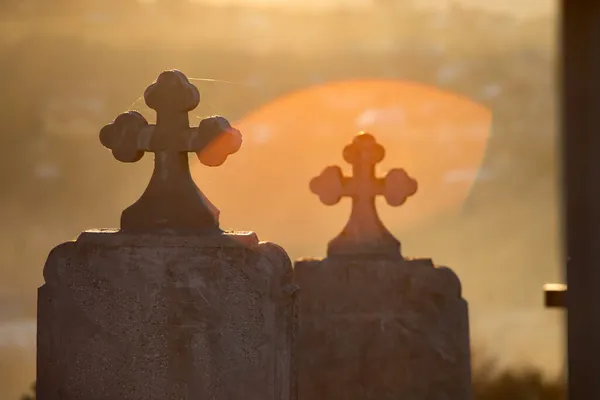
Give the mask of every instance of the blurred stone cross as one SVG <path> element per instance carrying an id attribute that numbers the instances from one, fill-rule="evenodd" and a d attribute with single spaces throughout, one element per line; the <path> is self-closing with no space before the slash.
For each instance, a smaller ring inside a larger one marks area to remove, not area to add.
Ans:
<path id="1" fill-rule="evenodd" d="M 100 133 L 101 143 L 111 150 L 116 159 L 123 162 L 138 162 L 147 151 L 155 153 L 154 171 L 147 188 L 138 201 L 123 211 L 121 218 L 121 229 L 132 231 L 156 229 L 197 230 L 215 231 L 219 228 L 218 211 L 199 190 L 192 179 L 188 162 L 188 152 L 195 152 L 202 164 L 209 166 L 217 166 L 222 164 L 230 154 L 237 152 L 241 146 L 242 138 L 240 132 L 233 128 L 226 119 L 218 116 L 203 119 L 197 127 L 190 127 L 188 113 L 198 106 L 200 99 L 199 90 L 179 71 L 174 70 L 161 73 L 156 82 L 149 86 L 144 93 L 145 103 L 157 113 L 156 124 L 151 126 L 139 112 L 131 111 L 121 114 L 110 124 L 104 127 Z"/>
<path id="2" fill-rule="evenodd" d="M 352 208 L 349 220 L 342 232 L 328 244 L 328 256 L 361 255 L 395 257 L 401 257 L 400 243 L 385 227 L 378 216 L 375 205 L 375 197 L 382 194 L 389 205 L 396 206 L 402 205 L 408 197 L 416 193 L 417 189 L 417 182 L 413 179 L 402 169 L 391 169 L 384 178 L 377 178 L 375 174 L 375 166 L 385 157 L 385 150 L 370 134 L 362 132 L 356 136 L 351 144 L 345 147 L 343 154 L 344 160 L 352 165 L 353 177 L 344 177 L 339 166 L 329 166 L 321 174 L 310 182 L 310 188 L 313 193 L 317 194 L 322 202 L 327 205 L 335 205 L 344 197 L 350 197 L 352 201 Z"/>

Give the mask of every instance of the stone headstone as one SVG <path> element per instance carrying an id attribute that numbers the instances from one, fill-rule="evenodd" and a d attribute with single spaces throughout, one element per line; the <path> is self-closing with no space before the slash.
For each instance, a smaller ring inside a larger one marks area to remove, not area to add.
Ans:
<path id="1" fill-rule="evenodd" d="M 241 135 L 222 116 L 203 119 L 198 127 L 189 127 L 188 112 L 199 104 L 199 92 L 179 71 L 165 71 L 145 93 L 146 104 L 157 112 L 157 125 L 151 125 L 137 112 L 124 113 L 101 131 L 100 139 L 119 161 L 136 162 L 147 152 L 155 153 L 154 173 L 146 190 L 137 202 L 123 211 L 120 230 L 86 231 L 75 241 L 58 245 L 50 254 L 44 269 L 45 284 L 39 289 L 38 320 L 37 395 L 40 400 L 166 400 L 197 399 L 226 400 L 289 400 L 294 398 L 295 386 L 292 347 L 294 336 L 295 300 L 291 263 L 285 251 L 272 243 L 259 242 L 253 232 L 226 232 L 219 228 L 218 212 L 192 182 L 187 152 L 195 152 L 203 164 L 217 166 L 241 147 Z"/>
<path id="2" fill-rule="evenodd" d="M 344 177 L 339 167 L 329 167 L 309 185 L 326 205 L 336 204 L 343 196 L 352 198 L 351 216 L 341 234 L 329 243 L 327 259 L 303 259 L 295 262 L 295 278 L 302 291 L 299 297 L 298 382 L 300 400 L 325 399 L 366 400 L 407 399 L 430 400 L 470 400 L 470 353 L 467 303 L 461 298 L 461 282 L 449 268 L 435 266 L 430 259 L 407 259 L 402 256 L 400 244 L 380 221 L 375 208 L 375 197 L 382 194 L 390 205 L 400 205 L 417 190 L 417 183 L 401 169 L 392 169 L 383 180 L 375 177 L 375 165 L 384 158 L 384 150 L 371 135 L 361 132 L 344 151 L 344 159 L 353 166 L 353 177 Z"/>

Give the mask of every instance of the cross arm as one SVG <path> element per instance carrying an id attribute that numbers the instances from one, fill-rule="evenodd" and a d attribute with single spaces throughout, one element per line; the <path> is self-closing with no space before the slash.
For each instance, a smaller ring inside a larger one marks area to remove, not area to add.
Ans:
<path id="1" fill-rule="evenodd" d="M 399 206 L 404 204 L 408 198 L 416 193 L 418 189 L 418 182 L 407 174 L 405 170 L 400 168 L 396 168 L 390 170 L 384 179 L 378 179 L 381 192 L 390 206 Z"/>
<path id="2" fill-rule="evenodd" d="M 309 185 L 311 192 L 319 196 L 319 198 L 324 205 L 334 205 L 338 203 L 343 195 L 345 195 L 344 190 L 345 177 L 343 175 L 341 168 L 337 166 L 330 166 L 325 168 L 321 174 L 311 180 Z"/>
<path id="3" fill-rule="evenodd" d="M 111 123 L 102 128 L 99 135 L 101 144 L 111 150 L 114 157 L 121 162 L 137 162 L 144 156 L 144 149 L 139 147 L 139 138 L 149 126 L 147 121 L 139 112 L 132 111 L 121 114 Z"/>
<path id="4" fill-rule="evenodd" d="M 139 112 L 130 111 L 120 115 L 110 124 L 104 127 L 100 133 L 100 140 L 103 145 L 111 150 L 116 159 L 123 162 L 135 162 L 140 160 L 145 152 L 172 151 L 197 153 L 198 157 L 205 165 L 214 166 L 221 165 L 229 155 L 233 154 L 240 149 L 242 142 L 242 135 L 237 129 L 233 128 L 227 119 L 219 116 L 214 116 L 203 119 L 197 128 L 190 127 L 170 133 L 166 136 L 154 125 L 148 124 L 146 120 Z"/>

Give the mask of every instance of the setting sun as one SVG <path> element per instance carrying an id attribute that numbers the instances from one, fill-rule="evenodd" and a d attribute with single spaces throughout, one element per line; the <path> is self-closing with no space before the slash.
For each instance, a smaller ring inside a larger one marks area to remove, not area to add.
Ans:
<path id="1" fill-rule="evenodd" d="M 224 228 L 235 221 L 269 236 L 287 238 L 290 225 L 299 229 L 294 235 L 294 243 L 323 243 L 337 234 L 348 218 L 348 202 L 342 200 L 342 206 L 327 208 L 308 189 L 308 182 L 329 165 L 340 165 L 347 176 L 352 169 L 342 160 L 342 150 L 359 131 L 369 131 L 386 148 L 386 155 L 377 173 L 383 173 L 392 168 L 403 168 L 419 182 L 419 192 L 398 210 L 380 203 L 379 210 L 386 225 L 392 229 L 430 218 L 444 212 L 452 212 L 462 205 L 475 181 L 483 159 L 491 129 L 491 114 L 489 110 L 464 97 L 421 84 L 389 80 L 354 80 L 329 83 L 301 90 L 281 97 L 248 114 L 234 124 L 245 135 L 242 150 L 218 170 L 197 170 L 199 184 L 220 209 Z"/>

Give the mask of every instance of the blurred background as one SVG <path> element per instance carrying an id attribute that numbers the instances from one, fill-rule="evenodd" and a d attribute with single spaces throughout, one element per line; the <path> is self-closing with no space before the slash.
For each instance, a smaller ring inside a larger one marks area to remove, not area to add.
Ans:
<path id="1" fill-rule="evenodd" d="M 544 380 L 560 386 L 563 375 L 563 312 L 543 308 L 542 284 L 562 280 L 557 145 L 557 7 L 553 2 L 541 1 L 399 0 L 1 0 L 0 5 L 0 71 L 1 106 L 0 211 L 3 228 L 0 239 L 0 399 L 16 399 L 27 391 L 35 377 L 35 336 L 36 288 L 43 284 L 42 269 L 50 248 L 91 228 L 118 227 L 120 212 L 140 196 L 151 174 L 152 155 L 133 165 L 118 163 L 98 141 L 98 130 L 125 110 L 138 109 L 150 120 L 154 118 L 140 96 L 163 69 L 181 69 L 201 91 L 201 106 L 190 115 L 194 125 L 204 116 L 220 114 L 232 121 L 244 134 L 244 147 L 220 168 L 206 168 L 191 160 L 196 183 L 220 210 L 222 228 L 256 231 L 261 239 L 283 244 L 293 258 L 325 255 L 327 241 L 341 230 L 349 214 L 349 200 L 328 208 L 308 191 L 308 181 L 328 165 L 337 164 L 350 173 L 340 154 L 359 130 L 369 130 L 388 151 L 378 173 L 400 166 L 420 182 L 420 191 L 403 206 L 395 209 L 381 201 L 377 204 L 384 223 L 402 242 L 404 255 L 430 257 L 438 264 L 451 266 L 461 278 L 470 309 L 476 380 L 492 386 L 518 379 L 501 371 L 521 371 L 523 387 L 540 386 Z M 505 392 L 504 399 L 537 398 Z"/>

